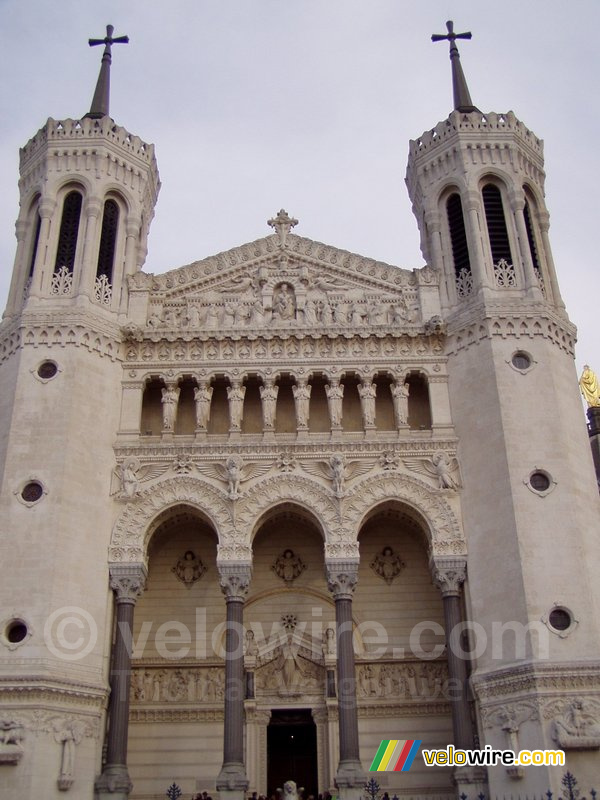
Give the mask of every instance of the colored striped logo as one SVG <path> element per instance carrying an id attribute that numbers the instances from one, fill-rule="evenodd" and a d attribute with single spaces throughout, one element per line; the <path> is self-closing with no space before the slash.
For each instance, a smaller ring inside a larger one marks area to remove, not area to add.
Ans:
<path id="1" fill-rule="evenodd" d="M 370 772 L 375 771 L 379 772 L 388 771 L 409 771 L 415 756 L 421 744 L 422 740 L 383 740 L 380 745 L 369 769 Z"/>

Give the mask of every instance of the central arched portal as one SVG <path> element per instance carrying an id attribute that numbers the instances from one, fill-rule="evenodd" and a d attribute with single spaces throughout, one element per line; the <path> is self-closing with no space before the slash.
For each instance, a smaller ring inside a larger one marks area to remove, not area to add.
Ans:
<path id="1" fill-rule="evenodd" d="M 315 796 L 330 784 L 332 777 L 328 762 L 326 725 L 327 661 L 324 650 L 328 630 L 334 631 L 335 609 L 327 588 L 324 560 L 324 539 L 315 519 L 297 506 L 282 505 L 270 512 L 257 526 L 253 542 L 253 574 L 244 614 L 244 621 L 252 642 L 246 653 L 246 671 L 252 673 L 253 697 L 246 701 L 246 720 L 259 720 L 246 725 L 247 767 L 251 785 L 270 796 L 288 780 L 292 780 Z"/>

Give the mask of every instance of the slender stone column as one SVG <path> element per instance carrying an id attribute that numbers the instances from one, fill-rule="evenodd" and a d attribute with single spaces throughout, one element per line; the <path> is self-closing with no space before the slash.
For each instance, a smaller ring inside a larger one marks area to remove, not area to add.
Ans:
<path id="1" fill-rule="evenodd" d="M 340 759 L 335 781 L 340 791 L 341 800 L 357 800 L 362 796 L 366 778 L 359 758 L 359 745 L 352 621 L 352 597 L 357 580 L 358 568 L 358 560 L 350 560 L 327 565 L 328 587 L 335 599 L 338 688 Z"/>
<path id="2" fill-rule="evenodd" d="M 75 289 L 75 292 L 84 294 L 93 299 L 96 274 L 96 262 L 98 250 L 96 239 L 96 234 L 103 207 L 102 201 L 96 197 L 89 197 L 86 202 L 85 217 L 85 231 L 83 253 L 81 270 L 79 274 L 78 285 Z"/>
<path id="3" fill-rule="evenodd" d="M 529 291 L 534 288 L 539 294 L 538 296 L 541 300 L 541 292 L 535 271 L 529 244 L 529 240 L 525 223 L 524 211 L 525 205 L 525 198 L 522 193 L 517 196 L 514 192 L 510 198 L 511 210 L 513 213 L 518 236 L 518 243 L 523 269 L 523 275 L 525 283 L 525 288 Z"/>
<path id="4" fill-rule="evenodd" d="M 549 228 L 549 215 L 547 211 L 539 213 L 538 219 L 543 249 L 552 295 L 555 305 L 562 309 L 565 309 L 565 305 L 560 294 L 552 252 L 548 234 Z"/>
<path id="5" fill-rule="evenodd" d="M 223 764 L 216 781 L 216 787 L 221 797 L 230 800 L 243 800 L 249 784 L 244 763 L 243 741 L 245 684 L 244 677 L 244 653 L 243 608 L 251 577 L 251 565 L 246 562 L 219 563 L 219 568 L 221 588 L 226 598 L 226 645 L 224 719 L 224 743 Z"/>
<path id="6" fill-rule="evenodd" d="M 493 282 L 493 270 L 491 274 L 486 267 L 486 259 L 481 240 L 479 218 L 480 212 L 484 218 L 481 196 L 476 190 L 470 190 L 462 197 L 463 205 L 463 213 L 466 214 L 465 221 L 471 264 L 471 268 L 475 281 L 475 293 L 482 287 L 491 288 L 490 278 Z"/>
<path id="7" fill-rule="evenodd" d="M 38 209 L 41 220 L 37 251 L 30 290 L 30 297 L 38 297 L 45 292 L 49 293 L 52 273 L 52 257 L 56 255 L 50 246 L 51 221 L 56 208 L 56 201 L 49 198 L 43 198 L 40 203 Z"/>
<path id="8" fill-rule="evenodd" d="M 473 747 L 473 734 L 468 697 L 468 683 L 467 664 L 460 646 L 460 635 L 462 619 L 460 600 L 461 587 L 466 577 L 466 561 L 460 558 L 435 559 L 432 565 L 435 583 L 442 592 L 447 647 L 448 669 L 451 689 L 450 698 L 454 738 L 454 743 L 457 748 L 469 749 Z"/>
<path id="9" fill-rule="evenodd" d="M 127 766 L 127 749 L 131 672 L 132 627 L 135 602 L 142 594 L 147 574 L 145 566 L 141 564 L 113 565 L 110 570 L 110 587 L 115 592 L 116 608 L 116 635 L 113 649 L 110 682 L 111 687 L 108 712 L 107 754 L 105 768 L 95 784 L 96 796 L 99 800 L 126 800 L 132 788 Z"/>

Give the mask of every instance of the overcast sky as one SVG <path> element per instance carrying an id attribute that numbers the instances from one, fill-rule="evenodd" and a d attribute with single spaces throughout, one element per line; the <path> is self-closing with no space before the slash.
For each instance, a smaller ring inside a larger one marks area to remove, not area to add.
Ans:
<path id="1" fill-rule="evenodd" d="M 88 37 L 104 37 L 106 23 L 115 25 L 115 35 L 129 34 L 130 44 L 113 47 L 111 116 L 130 131 L 155 144 L 162 186 L 150 237 L 146 271 L 162 272 L 271 233 L 265 222 L 282 206 L 300 220 L 296 233 L 406 268 L 422 266 L 417 230 L 404 183 L 408 142 L 446 117 L 452 108 L 448 43 L 431 44 L 431 33 L 445 33 L 445 20 L 454 19 L 456 31 L 472 30 L 474 39 L 460 44 L 462 60 L 474 103 L 483 111 L 512 111 L 545 142 L 547 203 L 551 216 L 551 240 L 561 288 L 570 316 L 579 329 L 578 371 L 586 361 L 600 373 L 600 335 L 598 322 L 599 146 L 600 0 L 503 0 L 428 0 L 427 4 L 397 0 L 173 0 L 166 2 L 131 0 L 0 0 L 0 44 L 2 53 L 0 163 L 0 305 L 4 306 L 15 250 L 14 224 L 18 211 L 18 150 L 48 119 L 77 118 L 88 111 L 100 63 L 101 48 L 88 48 Z"/>

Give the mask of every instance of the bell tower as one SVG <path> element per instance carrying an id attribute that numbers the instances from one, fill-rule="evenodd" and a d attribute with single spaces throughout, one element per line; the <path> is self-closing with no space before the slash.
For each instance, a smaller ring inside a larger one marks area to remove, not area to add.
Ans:
<path id="1" fill-rule="evenodd" d="M 564 318 L 564 305 L 560 296 L 548 235 L 549 217 L 544 198 L 544 179 L 543 142 L 510 112 L 483 114 L 473 105 L 460 61 L 456 39 L 471 39 L 471 34 L 455 34 L 452 22 L 447 22 L 448 34 L 432 36 L 433 41 L 449 39 L 454 101 L 454 108 L 447 119 L 411 143 L 406 181 L 421 234 L 421 246 L 425 260 L 443 274 L 443 303 L 449 313 L 459 313 L 474 302 L 497 302 L 510 297 L 535 304 L 544 303 Z"/>
<path id="2" fill-rule="evenodd" d="M 16 227 L 18 244 L 8 306 L 0 327 L 0 511 L 3 521 L 0 537 L 3 562 L 4 615 L 0 625 L 0 705 L 21 739 L 9 769 L 4 768 L 0 781 L 5 795 L 57 797 L 75 782 L 77 796 L 91 796 L 91 774 L 101 774 L 112 625 L 107 554 L 111 528 L 120 509 L 110 482 L 115 468 L 114 439 L 119 423 L 123 328 L 127 318 L 128 278 L 141 268 L 146 256 L 146 240 L 160 184 L 153 146 L 116 124 L 109 114 L 109 74 L 112 45 L 126 41 L 126 37 L 113 38 L 113 27 L 108 25 L 106 38 L 89 42 L 105 46 L 98 83 L 90 111 L 80 119 L 49 120 L 20 152 L 20 211 Z M 15 687 L 27 684 L 30 703 L 24 709 Z"/>
<path id="3" fill-rule="evenodd" d="M 77 306 L 124 315 L 127 305 L 127 276 L 140 269 L 145 260 L 147 237 L 160 185 L 153 145 L 147 144 L 115 123 L 109 114 L 111 49 L 113 44 L 128 42 L 128 37 L 113 37 L 113 27 L 108 25 L 105 39 L 90 39 L 90 46 L 104 44 L 100 73 L 90 110 L 82 119 L 48 120 L 41 130 L 20 150 L 20 211 L 16 226 L 18 245 L 5 317 L 13 318 L 24 309 Z"/>
<path id="4" fill-rule="evenodd" d="M 575 334 L 561 299 L 548 235 L 549 217 L 544 198 L 543 142 L 512 113 L 482 113 L 472 102 L 460 61 L 457 39 L 470 39 L 472 34 L 457 34 L 449 21 L 446 33 L 431 38 L 450 41 L 454 106 L 448 118 L 410 143 L 406 182 L 420 230 L 423 257 L 440 275 L 441 304 L 448 332 L 447 350 L 451 415 L 459 441 L 458 452 L 463 482 L 461 501 L 468 549 L 467 608 L 473 639 L 471 687 L 477 710 L 480 742 L 502 749 L 566 748 L 569 769 L 586 785 L 595 779 L 591 760 L 584 755 L 585 745 L 560 733 L 571 708 L 591 708 L 595 701 L 579 686 L 600 687 L 600 606 L 594 586 L 600 563 L 598 527 L 598 494 L 573 363 Z M 488 769 L 490 795 L 510 792 L 540 793 L 559 790 L 563 769 L 548 767 L 511 771 L 499 765 Z"/>

